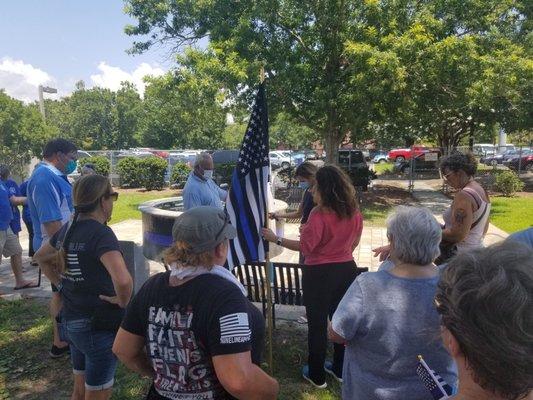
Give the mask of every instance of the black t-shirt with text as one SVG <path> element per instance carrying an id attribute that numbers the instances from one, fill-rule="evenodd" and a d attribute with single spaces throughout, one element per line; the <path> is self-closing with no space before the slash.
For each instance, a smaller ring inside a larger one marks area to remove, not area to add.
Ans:
<path id="1" fill-rule="evenodd" d="M 252 305 L 235 284 L 221 277 L 211 274 L 200 275 L 179 286 L 169 286 L 170 272 L 155 275 L 149 279 L 131 301 L 126 311 L 126 315 L 122 323 L 122 328 L 133 334 L 145 337 L 146 350 L 156 376 L 148 399 L 200 400 L 209 399 L 233 399 L 224 389 L 217 378 L 211 358 L 217 355 L 233 354 L 251 351 L 253 363 L 260 365 L 260 354 L 264 337 L 264 321 L 260 312 Z"/>
<path id="2" fill-rule="evenodd" d="M 91 317 L 98 307 L 114 307 L 110 304 L 99 299 L 98 295 L 114 296 L 116 295 L 110 275 L 100 260 L 101 256 L 110 251 L 120 251 L 119 242 L 111 228 L 92 219 L 77 221 L 70 233 L 70 237 L 66 251 L 66 269 L 62 276 L 62 285 L 61 296 L 63 300 L 62 315 L 67 319 Z M 59 236 L 64 237 L 64 227 L 50 238 L 50 244 L 55 247 Z"/>

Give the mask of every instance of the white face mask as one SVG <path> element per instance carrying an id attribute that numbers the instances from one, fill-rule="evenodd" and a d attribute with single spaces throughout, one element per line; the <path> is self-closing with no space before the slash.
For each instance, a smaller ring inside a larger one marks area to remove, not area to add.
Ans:
<path id="1" fill-rule="evenodd" d="M 204 178 L 207 179 L 212 179 L 213 177 L 213 172 L 215 171 L 211 170 L 204 170 L 203 175 Z"/>

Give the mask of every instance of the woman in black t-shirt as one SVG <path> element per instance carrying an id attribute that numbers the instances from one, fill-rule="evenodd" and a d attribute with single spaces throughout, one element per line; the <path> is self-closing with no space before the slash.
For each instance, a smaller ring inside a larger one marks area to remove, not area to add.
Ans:
<path id="1" fill-rule="evenodd" d="M 302 199 L 297 210 L 293 212 L 278 212 L 270 213 L 270 218 L 273 219 L 284 218 L 289 219 L 300 218 L 300 230 L 302 229 L 303 225 L 307 223 L 309 216 L 312 210 L 316 205 L 314 202 L 311 190 L 316 184 L 316 179 L 315 177 L 318 167 L 310 162 L 306 161 L 298 166 L 295 171 L 295 178 L 299 180 L 299 188 L 304 189 Z M 308 320 L 306 315 L 303 315 L 298 318 L 298 323 L 307 324 Z M 299 251 L 299 264 L 303 265 L 305 260 L 303 254 Z"/>
<path id="2" fill-rule="evenodd" d="M 118 197 L 118 193 L 114 192 L 107 178 L 100 175 L 84 176 L 76 182 L 73 189 L 73 199 L 75 211 L 72 223 L 64 225 L 49 241 L 42 246 L 35 256 L 44 273 L 59 289 L 63 304 L 60 316 L 60 334 L 69 342 L 74 376 L 74 386 L 72 400 L 110 399 L 117 361 L 111 349 L 116 333 L 124 314 L 124 310 L 131 296 L 133 283 L 122 256 L 117 238 L 113 232 L 105 223 L 111 218 L 114 202 Z"/>
<path id="3" fill-rule="evenodd" d="M 171 271 L 155 275 L 149 279 L 131 301 L 113 347 L 115 354 L 129 368 L 152 379 L 153 383 L 146 399 L 248 399 L 275 399 L 279 389 L 278 383 L 260 368 L 260 354 L 264 333 L 264 323 L 261 313 L 246 299 L 245 290 L 235 277 L 224 267 L 228 249 L 228 240 L 236 236 L 236 229 L 229 224 L 229 218 L 225 212 L 213 207 L 202 206 L 188 210 L 177 218 L 173 228 L 174 245 L 166 252 L 165 260 L 171 267 Z"/>

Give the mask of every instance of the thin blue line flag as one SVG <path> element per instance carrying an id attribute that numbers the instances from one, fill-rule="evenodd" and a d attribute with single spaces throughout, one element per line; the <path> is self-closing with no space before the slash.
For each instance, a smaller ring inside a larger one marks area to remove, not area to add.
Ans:
<path id="1" fill-rule="evenodd" d="M 232 176 L 230 191 L 226 203 L 226 209 L 232 225 L 237 228 L 237 236 L 231 240 L 227 263 L 230 270 L 239 265 L 249 262 L 264 261 L 265 255 L 268 250 L 268 243 L 262 238 L 261 229 L 265 225 L 270 179 L 268 117 L 264 85 L 262 83 L 258 89 L 245 135 L 242 142 L 238 160 Z"/>

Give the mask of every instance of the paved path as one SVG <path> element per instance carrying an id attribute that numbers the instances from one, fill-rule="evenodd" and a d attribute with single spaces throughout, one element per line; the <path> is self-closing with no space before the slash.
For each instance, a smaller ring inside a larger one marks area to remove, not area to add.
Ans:
<path id="1" fill-rule="evenodd" d="M 433 213 L 440 222 L 442 222 L 442 213 L 452 204 L 452 199 L 441 192 L 436 190 L 424 181 L 415 181 L 412 195 L 414 198 L 421 206 L 426 207 Z M 484 245 L 489 245 L 505 239 L 509 235 L 505 232 L 492 224 L 490 224 L 484 240 Z M 377 180 L 376 184 L 390 184 L 393 182 L 394 186 L 403 187 L 406 191 L 408 187 L 408 180 L 398 180 L 390 181 L 386 180 L 382 181 Z"/>

